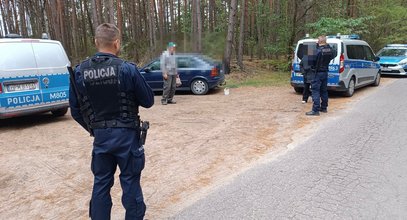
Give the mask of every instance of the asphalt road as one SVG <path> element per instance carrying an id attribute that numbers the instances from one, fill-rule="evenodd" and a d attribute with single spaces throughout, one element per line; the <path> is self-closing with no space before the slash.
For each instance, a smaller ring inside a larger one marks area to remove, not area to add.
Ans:
<path id="1" fill-rule="evenodd" d="M 358 102 L 349 110 L 327 120 L 315 131 L 311 137 L 283 155 L 266 163 L 260 164 L 238 176 L 228 184 L 220 188 L 179 213 L 171 219 L 357 219 L 407 219 L 407 99 L 405 95 L 407 91 L 407 79 L 399 79 L 394 83 L 380 88 Z"/>

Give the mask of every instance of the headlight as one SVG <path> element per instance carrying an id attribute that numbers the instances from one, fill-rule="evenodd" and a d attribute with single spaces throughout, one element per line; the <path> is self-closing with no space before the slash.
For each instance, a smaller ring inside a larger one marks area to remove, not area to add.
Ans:
<path id="1" fill-rule="evenodd" d="M 407 59 L 404 59 L 402 60 L 397 64 L 401 66 L 407 65 Z"/>
<path id="2" fill-rule="evenodd" d="M 407 65 L 407 61 L 403 61 L 399 63 L 397 64 L 401 66 Z"/>

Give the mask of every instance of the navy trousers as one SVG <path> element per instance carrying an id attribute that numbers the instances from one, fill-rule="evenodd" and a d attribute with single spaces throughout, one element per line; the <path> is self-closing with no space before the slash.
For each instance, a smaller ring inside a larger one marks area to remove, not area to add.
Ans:
<path id="1" fill-rule="evenodd" d="M 139 146 L 139 137 L 138 133 L 135 129 L 121 128 L 107 128 L 105 129 L 94 129 L 94 144 L 92 155 L 91 169 L 94 175 L 94 183 L 90 207 L 90 216 L 92 220 L 104 220 L 110 219 L 112 202 L 110 190 L 114 183 L 114 174 L 118 165 L 120 169 L 120 183 L 123 191 L 122 198 L 122 203 L 126 211 L 125 220 L 136 219 L 143 219 L 146 210 L 146 206 L 144 202 L 140 183 L 141 171 L 143 170 L 145 163 L 144 149 Z"/>
<path id="2" fill-rule="evenodd" d="M 321 110 L 326 110 L 328 106 L 328 96 L 327 85 L 328 73 L 326 72 L 317 72 L 314 79 L 313 79 L 311 83 L 311 87 L 313 103 L 312 111 L 317 112 Z"/>

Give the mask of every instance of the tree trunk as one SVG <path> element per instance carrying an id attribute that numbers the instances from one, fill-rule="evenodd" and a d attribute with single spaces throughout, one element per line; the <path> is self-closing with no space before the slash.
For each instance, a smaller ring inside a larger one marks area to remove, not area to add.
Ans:
<path id="1" fill-rule="evenodd" d="M 72 54 L 74 59 L 78 59 L 78 46 L 77 35 L 78 35 L 76 31 L 77 30 L 76 27 L 78 27 L 77 17 L 76 6 L 75 0 L 72 0 L 71 3 L 72 8 L 72 12 L 71 17 L 72 27 L 75 27 L 75 29 L 72 29 L 71 32 L 70 36 L 72 36 L 72 46 L 73 46 L 72 50 Z M 86 35 L 86 34 L 87 33 L 83 34 Z"/>
<path id="2" fill-rule="evenodd" d="M 98 15 L 97 6 L 97 0 L 91 0 L 92 16 L 92 22 L 89 23 L 93 25 L 93 30 L 96 30 L 97 27 L 100 23 Z M 85 4 L 86 4 L 86 0 L 85 0 Z"/>
<path id="3" fill-rule="evenodd" d="M 7 22 L 6 18 L 7 20 L 7 15 L 5 9 L 5 3 L 4 5 L 3 1 L 8 1 L 6 0 L 0 0 L 0 7 L 2 18 L 2 22 L 5 35 L 6 35 L 10 33 L 8 27 Z"/>
<path id="4" fill-rule="evenodd" d="M 231 0 L 230 10 L 228 24 L 228 29 L 226 43 L 223 60 L 223 67 L 225 75 L 230 73 L 230 65 L 232 50 L 233 37 L 234 31 L 236 14 L 237 6 L 237 0 Z"/>
<path id="5" fill-rule="evenodd" d="M 23 0 L 19 0 L 18 4 L 19 6 L 19 15 L 21 23 L 21 30 L 22 36 L 27 37 L 28 37 L 28 35 L 26 21 L 25 11 L 24 2 Z"/>
<path id="6" fill-rule="evenodd" d="M 21 33 L 18 20 L 18 14 L 16 8 L 16 0 L 11 0 L 11 7 L 12 7 L 11 9 L 13 17 L 14 22 L 13 22 L 15 29 L 16 34 L 19 34 L 20 36 Z"/>
<path id="7" fill-rule="evenodd" d="M 124 36 L 123 29 L 123 20 L 122 11 L 121 0 L 116 0 L 117 6 L 117 25 L 120 31 L 122 36 Z"/>
<path id="8" fill-rule="evenodd" d="M 244 34 L 245 26 L 246 8 L 246 0 L 242 0 L 241 5 L 241 13 L 240 26 L 239 41 L 238 54 L 237 58 L 237 62 L 241 70 L 244 70 L 243 60 L 243 56 L 244 50 L 243 50 Z"/>
<path id="9" fill-rule="evenodd" d="M 114 15 L 114 0 L 108 0 L 108 6 L 109 12 L 108 23 L 115 24 Z"/>
<path id="10" fill-rule="evenodd" d="M 196 8 L 197 16 L 196 14 L 197 29 L 197 33 L 196 31 L 197 37 L 196 35 L 197 43 L 197 52 L 200 53 L 202 52 L 202 24 L 201 7 L 201 1 L 199 0 L 197 0 Z"/>

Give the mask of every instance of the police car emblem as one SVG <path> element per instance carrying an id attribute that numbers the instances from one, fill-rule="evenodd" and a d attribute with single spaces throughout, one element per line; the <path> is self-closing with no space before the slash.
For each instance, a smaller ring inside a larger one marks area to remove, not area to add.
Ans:
<path id="1" fill-rule="evenodd" d="M 48 77 L 44 77 L 42 80 L 42 82 L 46 85 L 44 86 L 48 86 L 49 82 L 50 81 Z"/>

